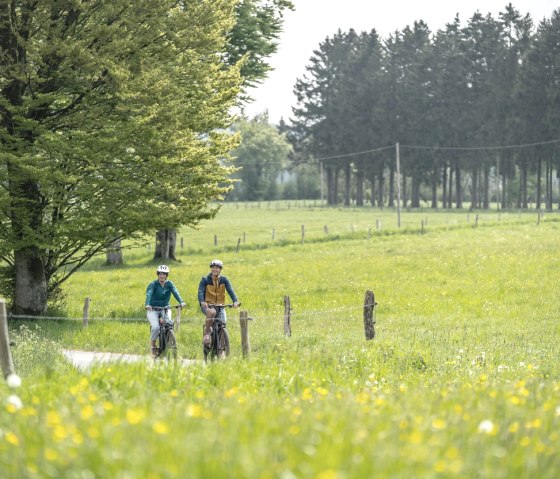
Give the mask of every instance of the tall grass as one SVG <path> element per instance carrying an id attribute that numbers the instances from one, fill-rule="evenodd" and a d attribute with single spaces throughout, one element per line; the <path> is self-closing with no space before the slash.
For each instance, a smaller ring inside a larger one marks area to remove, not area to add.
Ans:
<path id="1" fill-rule="evenodd" d="M 366 234 L 374 211 L 246 208 L 225 207 L 215 222 L 196 232 L 183 232 L 186 243 L 171 275 L 190 307 L 182 318 L 179 342 L 181 357 L 201 360 L 201 315 L 195 304 L 198 281 L 215 255 L 222 259 L 244 307 L 255 320 L 250 325 L 251 356 L 242 360 L 237 314 L 230 314 L 228 325 L 232 342 L 232 356 L 225 362 L 204 366 L 201 361 L 185 368 L 168 365 L 126 364 L 99 365 L 84 373 L 68 368 L 57 353 L 60 347 L 147 354 L 148 327 L 142 306 L 145 286 L 155 275 L 148 248 L 127 254 L 127 266 L 107 269 L 100 263 L 72 277 L 68 286 L 68 316 L 80 317 L 84 296 L 90 296 L 92 319 L 87 329 L 78 321 L 10 322 L 16 364 L 30 364 L 30 350 L 38 350 L 34 367 L 19 368 L 24 378 L 19 394 L 23 408 L 7 403 L 0 414 L 0 469 L 6 478 L 56 477 L 151 478 L 192 477 L 347 478 L 375 477 L 388 478 L 555 478 L 560 465 L 560 396 L 558 276 L 560 257 L 558 216 L 549 215 L 537 226 L 533 216 L 479 218 L 478 228 L 466 215 L 421 213 L 428 225 L 423 236 L 413 228 Z M 378 302 L 375 340 L 364 341 L 363 305 L 365 290 L 374 290 Z M 267 236 L 273 223 L 277 233 L 305 223 L 309 236 L 302 245 L 297 229 L 282 242 Z M 213 234 L 236 239 L 245 229 L 247 242 L 239 249 L 213 245 Z M 283 297 L 289 295 L 292 303 L 292 338 L 283 336 Z M 330 235 L 339 238 L 330 242 L 322 227 L 328 222 Z M 1 384 L 0 400 L 12 393 Z"/>

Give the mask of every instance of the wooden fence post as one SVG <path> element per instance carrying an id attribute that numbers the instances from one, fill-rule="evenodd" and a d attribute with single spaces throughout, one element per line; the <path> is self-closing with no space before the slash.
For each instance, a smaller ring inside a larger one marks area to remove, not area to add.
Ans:
<path id="1" fill-rule="evenodd" d="M 218 239 L 216 233 L 214 236 L 214 246 L 217 246 L 218 242 Z"/>
<path id="2" fill-rule="evenodd" d="M 375 307 L 376 303 L 374 297 L 374 293 L 371 291 L 366 291 L 364 305 L 364 324 L 365 334 L 366 340 L 372 340 L 375 336 L 375 331 L 374 327 L 376 322 L 374 316 Z"/>
<path id="3" fill-rule="evenodd" d="M 243 358 L 248 358 L 250 351 L 250 347 L 248 329 L 248 315 L 247 311 L 240 311 L 240 320 L 241 342 L 242 348 Z"/>
<path id="4" fill-rule="evenodd" d="M 284 332 L 285 336 L 291 337 L 291 309 L 290 300 L 289 296 L 284 296 Z"/>
<path id="5" fill-rule="evenodd" d="M 4 299 L 0 299 L 0 365 L 5 379 L 10 375 L 15 373 L 14 365 L 11 354 L 7 323 L 6 307 Z"/>
<path id="6" fill-rule="evenodd" d="M 302 224 L 301 227 L 301 242 L 302 246 L 304 244 L 305 230 L 305 225 Z"/>
<path id="7" fill-rule="evenodd" d="M 236 249 L 236 253 L 240 252 L 239 251 L 241 240 L 241 238 L 238 238 Z"/>
<path id="8" fill-rule="evenodd" d="M 84 302 L 83 313 L 83 326 L 86 327 L 88 326 L 89 318 L 89 312 L 90 298 L 88 297 L 86 297 Z"/>

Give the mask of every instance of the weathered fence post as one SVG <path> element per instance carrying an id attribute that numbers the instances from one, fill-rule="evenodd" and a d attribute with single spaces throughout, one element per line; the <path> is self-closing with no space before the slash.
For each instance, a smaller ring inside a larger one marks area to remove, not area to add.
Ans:
<path id="1" fill-rule="evenodd" d="M 284 335 L 290 337 L 291 335 L 291 309 L 290 300 L 289 296 L 284 296 Z"/>
<path id="2" fill-rule="evenodd" d="M 475 221 L 475 227 L 477 227 L 478 226 L 479 214 L 476 214 Z"/>
<path id="3" fill-rule="evenodd" d="M 240 252 L 239 251 L 241 240 L 241 238 L 238 238 L 236 250 L 236 253 Z"/>
<path id="4" fill-rule="evenodd" d="M 424 220 L 422 220 L 421 223 L 421 234 L 424 235 Z"/>
<path id="5" fill-rule="evenodd" d="M 242 353 L 244 358 L 248 358 L 250 351 L 250 347 L 248 329 L 248 315 L 247 311 L 240 311 L 240 327 L 241 337 Z"/>
<path id="6" fill-rule="evenodd" d="M 214 236 L 214 246 L 217 246 L 218 244 L 218 239 L 216 233 Z"/>
<path id="7" fill-rule="evenodd" d="M 371 291 L 366 291 L 364 305 L 364 324 L 365 334 L 366 340 L 372 340 L 375 336 L 375 331 L 374 327 L 376 322 L 374 315 L 375 307 L 376 303 L 374 297 L 374 293 Z"/>
<path id="8" fill-rule="evenodd" d="M 302 246 L 304 244 L 305 230 L 305 225 L 302 224 L 301 227 L 301 242 Z"/>
<path id="9" fill-rule="evenodd" d="M 0 365 L 5 379 L 10 375 L 15 373 L 14 365 L 12 359 L 8 334 L 6 308 L 5 301 L 0 298 Z"/>
<path id="10" fill-rule="evenodd" d="M 89 312 L 90 298 L 88 297 L 86 297 L 84 302 L 83 313 L 83 326 L 86 327 L 88 326 L 89 318 Z"/>

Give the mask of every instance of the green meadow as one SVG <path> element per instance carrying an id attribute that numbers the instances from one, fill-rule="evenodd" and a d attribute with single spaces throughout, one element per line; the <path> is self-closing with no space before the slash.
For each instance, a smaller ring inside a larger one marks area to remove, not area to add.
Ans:
<path id="1" fill-rule="evenodd" d="M 55 318 L 30 321 L 18 317 L 9 322 L 14 361 L 23 384 L 17 390 L 0 383 L 0 478 L 194 478 L 203 477 L 304 479 L 391 478 L 556 478 L 560 469 L 560 308 L 559 304 L 560 214 L 556 211 L 539 217 L 536 212 L 402 211 L 400 228 L 395 210 L 324 208 L 312 202 L 226 204 L 214 220 L 178 234 L 177 262 L 171 262 L 171 277 L 189 307 L 182 312 L 178 338 L 180 358 L 192 360 L 188 366 L 152 362 L 99 364 L 85 371 L 76 370 L 62 355 L 64 348 L 148 355 L 148 325 L 143 307 L 145 287 L 156 276 L 152 242 L 125 246 L 123 267 L 106 267 L 102 256 L 71 277 L 66 286 L 67 306 Z M 228 312 L 228 327 L 233 348 L 226 361 L 203 365 L 201 348 L 202 316 L 196 303 L 197 284 L 214 257 L 224 260 L 225 270 L 249 316 L 250 356 L 242 358 L 238 311 Z M 374 291 L 376 302 L 376 338 L 365 341 L 363 313 L 365 291 Z M 292 337 L 284 336 L 284 296 L 290 297 Z M 89 326 L 82 326 L 84 298 L 90 298 Z"/>

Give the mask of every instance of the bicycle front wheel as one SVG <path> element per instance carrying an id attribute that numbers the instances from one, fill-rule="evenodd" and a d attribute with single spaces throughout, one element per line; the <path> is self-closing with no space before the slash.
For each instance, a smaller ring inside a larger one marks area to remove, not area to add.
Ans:
<path id="1" fill-rule="evenodd" d="M 165 338 L 166 344 L 166 351 L 168 358 L 170 355 L 175 362 L 177 358 L 177 344 L 175 334 L 172 328 L 169 328 L 166 332 L 166 340 Z"/>
<path id="2" fill-rule="evenodd" d="M 230 343 L 228 331 L 224 328 L 220 328 L 218 335 L 218 358 L 225 357 L 229 356 L 230 352 Z"/>

